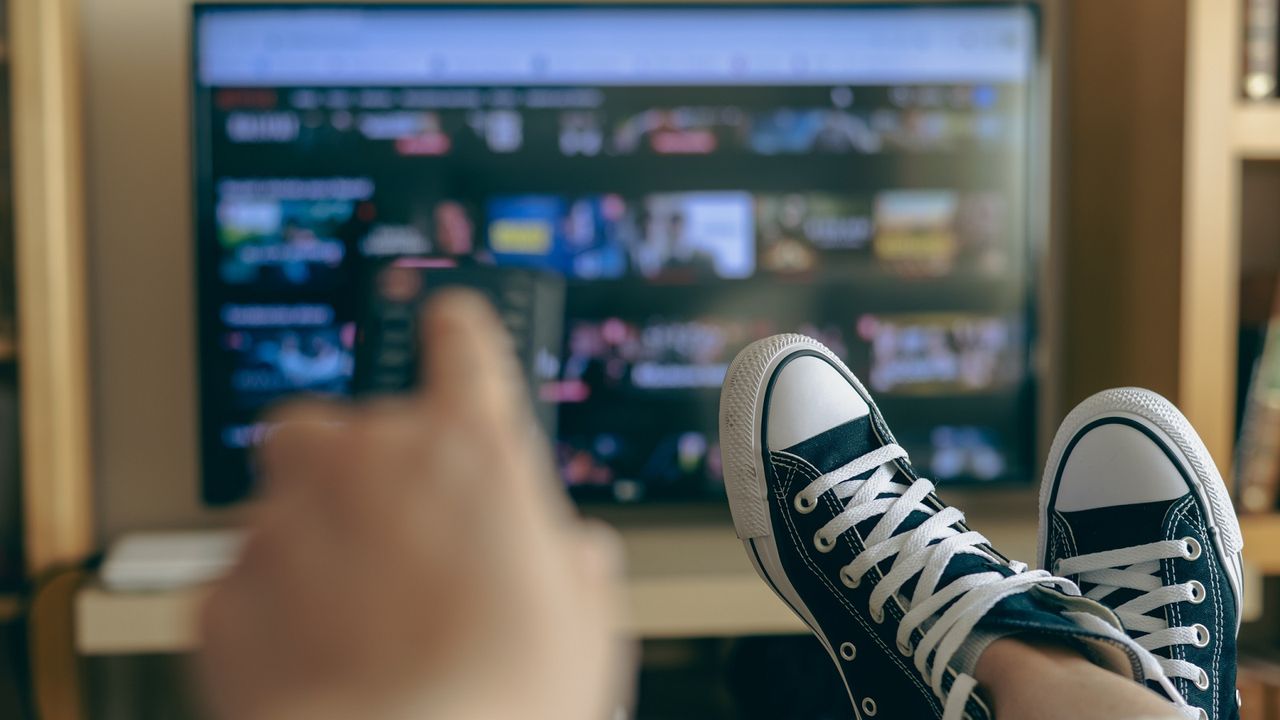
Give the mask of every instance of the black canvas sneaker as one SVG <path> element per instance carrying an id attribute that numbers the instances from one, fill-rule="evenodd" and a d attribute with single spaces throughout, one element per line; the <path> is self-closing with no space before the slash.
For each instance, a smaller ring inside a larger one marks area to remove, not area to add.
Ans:
<path id="1" fill-rule="evenodd" d="M 1241 533 L 1227 490 L 1205 446 L 1180 412 L 1163 397 L 1143 389 L 1125 388 L 1105 391 L 1088 398 L 1069 414 L 1056 435 L 1045 471 L 1040 500 L 1040 552 L 1045 568 L 1075 580 L 1086 594 L 1113 609 L 1131 637 L 1157 655 L 1164 672 L 1203 719 L 1233 720 L 1240 715 L 1235 687 L 1237 635 L 1242 605 Z"/>
<path id="2" fill-rule="evenodd" d="M 839 670 L 857 718 L 987 720 L 993 710 L 974 690 L 973 669 L 981 652 L 995 638 L 1010 635 L 1034 635 L 1076 646 L 1092 661 L 1139 681 L 1156 681 L 1173 701 L 1188 709 L 1162 674 L 1156 658 L 1125 635 L 1113 613 L 1098 603 L 1081 597 L 1073 583 L 1007 560 L 964 523 L 963 514 L 939 501 L 929 481 L 918 478 L 866 390 L 839 359 L 817 341 L 798 335 L 780 335 L 760 341 L 743 350 L 730 366 L 721 396 L 720 429 L 727 489 L 736 528 L 758 573 L 819 638 Z"/>

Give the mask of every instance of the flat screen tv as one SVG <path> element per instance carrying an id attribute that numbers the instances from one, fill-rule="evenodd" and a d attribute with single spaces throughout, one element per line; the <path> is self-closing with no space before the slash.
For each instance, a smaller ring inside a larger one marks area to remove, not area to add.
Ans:
<path id="1" fill-rule="evenodd" d="M 863 378 L 921 472 L 946 484 L 1025 483 L 1034 473 L 1038 381 L 1031 360 L 1036 340 L 1036 259 L 1045 226 L 1040 30 L 1034 3 L 934 5 L 713 5 L 470 6 L 197 5 L 194 11 L 193 109 L 202 490 L 207 503 L 242 500 L 253 488 L 251 448 L 263 435 L 261 412 L 284 397 L 304 392 L 340 396 L 350 393 L 360 273 L 393 257 L 447 258 L 463 264 L 530 267 L 561 275 L 566 281 L 562 347 L 539 362 L 535 392 L 558 407 L 556 453 L 562 478 L 576 497 L 613 503 L 713 498 L 722 490 L 715 415 L 719 385 L 734 352 L 760 336 L 794 330 L 821 338 Z"/>

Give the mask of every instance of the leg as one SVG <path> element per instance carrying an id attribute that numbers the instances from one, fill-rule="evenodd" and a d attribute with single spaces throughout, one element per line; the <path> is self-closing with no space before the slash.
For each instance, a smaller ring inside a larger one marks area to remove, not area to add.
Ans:
<path id="1" fill-rule="evenodd" d="M 738 534 L 762 579 L 815 631 L 836 662 L 858 717 L 940 718 L 944 720 L 991 720 L 1002 706 L 1000 717 L 1049 718 L 1068 709 L 1072 717 L 1137 718 L 1191 712 L 1155 656 L 1123 632 L 1114 614 L 1093 599 L 1081 597 L 1072 581 L 1010 561 L 992 551 L 987 540 L 933 493 L 933 483 L 918 477 L 867 390 L 838 358 L 816 341 L 796 334 L 763 339 L 742 351 L 729 368 L 722 393 L 720 422 L 726 487 Z M 1051 639 L 1082 651 L 1038 649 L 1012 637 Z M 1143 687 L 1156 682 L 1172 703 L 1163 702 Z M 1044 697 L 1061 697 L 1060 710 L 1044 708 Z"/>
<path id="2" fill-rule="evenodd" d="M 974 673 L 980 687 L 994 705 L 996 716 L 1002 720 L 1077 720 L 1081 718 L 1108 718 L 1113 720 L 1178 720 L 1182 718 L 1169 702 L 1141 685 L 1102 668 L 1067 647 L 1003 637 L 991 644 L 980 658 Z"/>

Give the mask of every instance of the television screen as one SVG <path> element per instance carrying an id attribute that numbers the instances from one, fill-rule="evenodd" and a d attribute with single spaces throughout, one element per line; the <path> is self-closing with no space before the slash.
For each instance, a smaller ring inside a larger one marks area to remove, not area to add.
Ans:
<path id="1" fill-rule="evenodd" d="M 797 330 L 823 340 L 862 377 L 922 473 L 946 483 L 1010 483 L 1032 476 L 1037 390 L 1030 359 L 1035 330 L 1033 260 L 1043 189 L 1033 176 L 1038 30 L 1034 7 L 1008 3 L 941 6 L 196 6 L 194 123 L 202 484 L 207 503 L 236 502 L 253 488 L 250 448 L 263 436 L 262 410 L 291 393 L 349 394 L 362 271 L 396 256 L 447 259 L 465 266 L 519 266 L 562 275 L 566 282 L 562 347 L 537 363 L 536 394 L 559 407 L 556 452 L 563 480 L 579 498 L 623 502 L 713 497 L 722 490 L 715 414 L 719 385 L 736 350 L 767 334 Z"/>

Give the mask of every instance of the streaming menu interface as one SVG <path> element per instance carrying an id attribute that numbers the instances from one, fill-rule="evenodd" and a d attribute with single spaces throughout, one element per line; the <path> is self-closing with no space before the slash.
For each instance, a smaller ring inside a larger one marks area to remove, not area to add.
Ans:
<path id="1" fill-rule="evenodd" d="M 213 504 L 239 500 L 252 489 L 252 447 L 263 438 L 262 412 L 298 392 L 342 397 L 350 392 L 361 278 L 370 268 L 404 256 L 464 267 L 519 266 L 562 275 L 566 284 L 562 345 L 538 358 L 534 392 L 559 408 L 556 454 L 563 479 L 581 498 L 625 502 L 715 497 L 723 481 L 715 419 L 718 391 L 730 359 L 748 342 L 773 333 L 795 331 L 821 338 L 862 377 L 922 473 L 944 482 L 991 483 L 1025 480 L 1031 473 L 1036 386 L 1029 362 L 1033 338 L 1033 207 L 1042 204 L 1029 173 L 1037 25 L 1026 7 L 965 5 L 949 8 L 273 8 L 205 8 L 197 11 L 195 119 L 202 451 L 204 497 Z"/>

